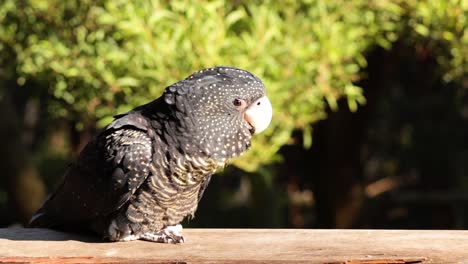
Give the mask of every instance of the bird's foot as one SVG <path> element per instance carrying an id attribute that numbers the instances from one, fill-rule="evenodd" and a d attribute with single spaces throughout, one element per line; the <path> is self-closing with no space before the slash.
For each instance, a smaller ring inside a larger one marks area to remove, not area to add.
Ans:
<path id="1" fill-rule="evenodd" d="M 165 243 L 171 243 L 173 244 L 184 243 L 185 241 L 184 237 L 179 233 L 183 230 L 182 225 L 178 224 L 173 226 L 168 226 L 161 230 L 157 232 L 153 233 L 147 233 L 140 235 L 140 239 L 154 242 Z"/>

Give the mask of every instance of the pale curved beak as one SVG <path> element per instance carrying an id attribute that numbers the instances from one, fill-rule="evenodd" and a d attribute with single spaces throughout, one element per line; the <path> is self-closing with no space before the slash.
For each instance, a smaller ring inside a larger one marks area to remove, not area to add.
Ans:
<path id="1" fill-rule="evenodd" d="M 258 134 L 265 130 L 269 125 L 271 121 L 272 117 L 272 107 L 268 97 L 264 96 L 250 105 L 246 110 L 244 114 L 244 118 L 254 129 L 254 134 Z"/>

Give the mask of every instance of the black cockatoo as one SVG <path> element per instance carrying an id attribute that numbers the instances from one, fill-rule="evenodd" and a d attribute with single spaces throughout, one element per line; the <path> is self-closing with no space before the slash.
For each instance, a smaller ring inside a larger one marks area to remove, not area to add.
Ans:
<path id="1" fill-rule="evenodd" d="M 29 226 L 75 230 L 88 229 L 98 233 L 110 241 L 126 241 L 140 239 L 168 243 L 182 243 L 184 239 L 180 232 L 182 227 L 179 223 L 187 216 L 193 216 L 212 174 L 230 159 L 240 155 L 250 147 L 251 137 L 267 128 L 272 118 L 272 108 L 261 80 L 249 72 L 241 69 L 223 66 L 204 69 L 193 74 L 185 79 L 167 87 L 160 98 L 120 115 L 92 140 L 87 145 L 66 172 L 62 183 L 32 218 Z"/>

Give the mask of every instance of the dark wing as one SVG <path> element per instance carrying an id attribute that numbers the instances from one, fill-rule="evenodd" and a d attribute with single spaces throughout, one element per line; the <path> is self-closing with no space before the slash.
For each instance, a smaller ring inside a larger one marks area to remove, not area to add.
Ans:
<path id="1" fill-rule="evenodd" d="M 109 194 L 97 209 L 100 213 L 107 214 L 118 209 L 126 202 L 127 202 L 149 175 L 150 171 L 150 164 L 152 161 L 152 141 L 148 134 L 144 131 L 127 126 L 113 131 L 106 137 L 105 152 L 106 166 L 105 171 L 111 176 L 107 180 L 110 185 L 105 184 L 104 188 L 110 188 Z"/>
<path id="2" fill-rule="evenodd" d="M 30 226 L 35 227 L 69 226 L 70 224 L 85 225 L 93 219 L 103 217 L 118 209 L 129 200 L 150 173 L 149 169 L 152 158 L 152 141 L 144 127 L 140 125 L 130 124 L 124 120 L 116 120 L 109 127 L 95 139 L 88 144 L 82 152 L 77 162 L 70 166 L 65 175 L 65 179 L 55 193 L 46 201 L 42 207 L 31 220 Z M 115 126 L 116 121 L 121 123 Z"/>

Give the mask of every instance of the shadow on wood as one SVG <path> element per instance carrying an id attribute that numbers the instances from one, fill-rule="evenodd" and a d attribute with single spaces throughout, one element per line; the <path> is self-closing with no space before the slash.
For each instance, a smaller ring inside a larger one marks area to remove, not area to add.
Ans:
<path id="1" fill-rule="evenodd" d="M 100 238 L 92 234 L 87 234 L 69 233 L 57 231 L 49 229 L 33 228 L 12 228 L 8 229 L 0 229 L 0 241 L 6 240 L 23 241 L 68 241 L 72 240 L 90 243 L 107 243 Z"/>

